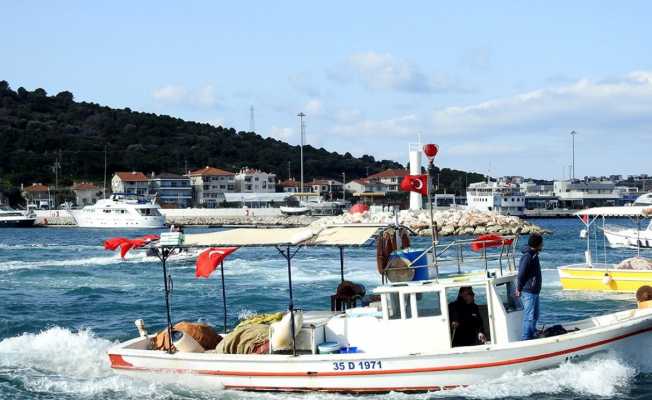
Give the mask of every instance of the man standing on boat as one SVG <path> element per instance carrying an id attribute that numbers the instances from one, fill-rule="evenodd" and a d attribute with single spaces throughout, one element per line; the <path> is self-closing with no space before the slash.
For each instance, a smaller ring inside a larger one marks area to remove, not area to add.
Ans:
<path id="1" fill-rule="evenodd" d="M 520 297 L 524 306 L 523 315 L 522 340 L 529 340 L 535 338 L 536 330 L 536 324 L 539 318 L 539 296 L 542 285 L 542 276 L 539 259 L 539 253 L 543 248 L 543 237 L 537 233 L 532 233 L 528 240 L 528 245 L 524 250 L 519 264 L 517 288 L 515 292 L 516 297 Z"/>

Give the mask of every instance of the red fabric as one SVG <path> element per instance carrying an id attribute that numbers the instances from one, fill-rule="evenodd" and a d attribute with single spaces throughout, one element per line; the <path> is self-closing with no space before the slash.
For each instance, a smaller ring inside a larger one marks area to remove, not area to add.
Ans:
<path id="1" fill-rule="evenodd" d="M 423 146 L 423 150 L 427 157 L 430 159 L 434 158 L 437 155 L 438 151 L 438 146 L 435 144 L 427 144 Z"/>
<path id="2" fill-rule="evenodd" d="M 203 277 L 208 278 L 210 275 L 224 259 L 228 255 L 237 250 L 237 247 L 227 247 L 223 248 L 210 248 L 200 253 L 196 261 L 196 277 Z"/>
<path id="3" fill-rule="evenodd" d="M 513 239 L 507 239 L 500 235 L 496 234 L 485 234 L 477 237 L 471 244 L 471 250 L 477 252 L 481 251 L 484 248 L 500 247 L 500 246 L 512 244 Z"/>
<path id="4" fill-rule="evenodd" d="M 129 239 L 122 237 L 118 237 L 116 238 L 111 238 L 104 241 L 104 248 L 107 250 L 116 250 L 120 245 L 122 243 L 129 240 Z"/>
<path id="5" fill-rule="evenodd" d="M 400 189 L 407 192 L 411 191 L 419 193 L 426 196 L 428 192 L 427 185 L 428 178 L 427 175 L 406 175 L 403 179 L 400 185 Z"/>
<path id="6" fill-rule="evenodd" d="M 350 210 L 349 212 L 352 214 L 361 214 L 369 210 L 369 206 L 366 204 L 360 203 L 356 203 L 358 204 L 353 205 Z"/>

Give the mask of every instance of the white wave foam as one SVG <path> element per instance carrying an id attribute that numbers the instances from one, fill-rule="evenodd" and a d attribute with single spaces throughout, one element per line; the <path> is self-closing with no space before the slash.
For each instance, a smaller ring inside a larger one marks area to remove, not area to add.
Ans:
<path id="1" fill-rule="evenodd" d="M 13 380 L 19 380 L 27 391 L 43 393 L 77 394 L 86 397 L 92 398 L 102 393 L 120 393 L 131 398 L 137 398 L 144 395 L 151 398 L 153 394 L 161 394 L 161 388 L 125 377 L 116 375 L 111 371 L 106 351 L 112 345 L 110 341 L 95 337 L 90 331 L 84 330 L 77 332 L 58 327 L 54 327 L 36 334 L 27 334 L 2 340 L 0 344 L 0 366 L 3 374 L 7 374 Z"/>
<path id="2" fill-rule="evenodd" d="M 566 363 L 556 368 L 527 374 L 517 371 L 505 375 L 497 380 L 441 393 L 446 396 L 463 396 L 473 398 L 493 399 L 508 397 L 525 397 L 543 393 L 550 394 L 558 394 L 566 392 L 584 395 L 611 397 L 620 394 L 637 373 L 636 369 L 626 364 L 613 355 L 600 355 L 579 363 Z"/>

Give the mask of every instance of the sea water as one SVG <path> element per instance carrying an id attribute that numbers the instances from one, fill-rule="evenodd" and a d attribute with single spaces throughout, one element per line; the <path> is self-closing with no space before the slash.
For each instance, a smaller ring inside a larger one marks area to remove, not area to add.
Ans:
<path id="1" fill-rule="evenodd" d="M 113 374 L 105 352 L 111 345 L 138 335 L 133 321 L 142 317 L 150 331 L 164 327 L 163 277 L 159 261 L 139 251 L 129 253 L 124 261 L 115 253 L 103 250 L 102 241 L 108 237 L 121 236 L 133 237 L 153 231 L 46 228 L 40 229 L 0 229 L 0 399 L 306 399 L 346 399 L 352 397 L 335 394 L 266 394 L 225 391 L 204 392 L 177 385 L 152 384 Z M 548 370 L 525 374 L 515 369 L 499 379 L 445 392 L 412 395 L 398 394 L 364 397 L 385 399 L 474 398 L 535 398 L 540 399 L 607 398 L 652 399 L 652 362 L 646 365 L 652 349 L 642 347 L 636 360 L 608 353 Z M 561 291 L 556 266 L 582 261 L 586 244 L 578 235 L 581 224 L 573 219 L 533 221 L 553 231 L 545 240 L 545 248 L 541 256 L 544 283 L 541 298 L 542 325 L 630 308 L 634 305 L 634 294 L 602 294 Z M 274 248 L 241 248 L 225 262 L 229 325 L 252 313 L 282 310 L 288 306 L 287 264 Z M 203 318 L 219 327 L 223 324 L 219 273 L 206 280 L 194 277 L 194 254 L 187 254 L 168 262 L 173 279 L 172 320 L 195 320 Z M 329 297 L 339 282 L 339 252 L 335 249 L 301 249 L 293 261 L 294 296 L 297 307 L 308 309 L 327 309 L 330 305 Z M 345 249 L 345 272 L 347 279 L 373 287 L 379 283 L 373 248 Z M 615 261 L 634 254 L 632 249 L 608 249 L 606 261 Z M 603 262 L 602 238 L 598 235 L 592 246 L 595 261 Z M 416 245 L 427 246 L 429 239 L 419 238 Z M 207 231 L 200 229 L 187 229 L 188 233 Z M 643 254 L 652 257 L 652 251 Z"/>

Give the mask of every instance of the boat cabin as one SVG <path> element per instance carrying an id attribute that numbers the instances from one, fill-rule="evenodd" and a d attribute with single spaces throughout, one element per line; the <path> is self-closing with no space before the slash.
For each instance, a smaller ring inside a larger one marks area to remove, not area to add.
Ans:
<path id="1" fill-rule="evenodd" d="M 474 273 L 458 274 L 438 279 L 412 282 L 392 283 L 375 288 L 372 293 L 380 299 L 365 306 L 351 308 L 343 312 L 304 311 L 301 329 L 297 333 L 296 348 L 299 353 L 318 353 L 319 345 L 326 342 L 337 343 L 337 347 L 345 349 L 354 348 L 356 352 L 380 354 L 413 354 L 445 351 L 452 348 L 458 328 L 453 327 L 450 312 L 461 290 L 471 288 L 475 296 L 475 302 L 487 344 L 503 344 L 519 340 L 521 335 L 522 307 L 520 300 L 513 296 L 516 274 L 511 272 L 497 278 L 497 271 L 490 272 L 490 277 L 483 271 Z M 270 347 L 270 352 L 274 353 L 276 349 Z M 481 345 L 479 341 L 470 345 Z"/>

